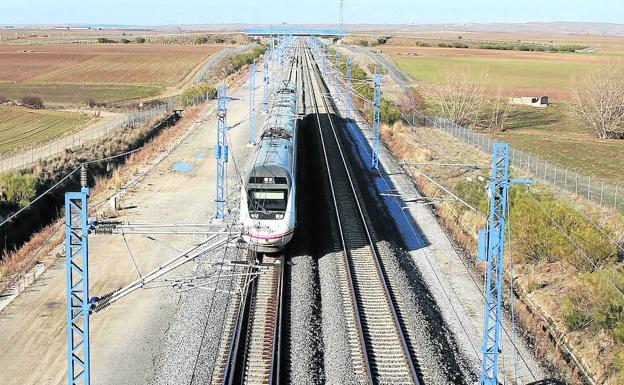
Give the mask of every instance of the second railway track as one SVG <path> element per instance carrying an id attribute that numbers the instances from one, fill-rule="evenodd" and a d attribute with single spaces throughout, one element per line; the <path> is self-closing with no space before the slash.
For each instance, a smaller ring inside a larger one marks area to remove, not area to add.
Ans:
<path id="1" fill-rule="evenodd" d="M 310 50 L 306 48 L 304 55 L 306 77 L 311 89 L 311 97 L 328 177 L 329 189 L 333 203 L 339 237 L 339 246 L 343 254 L 344 273 L 341 277 L 348 290 L 344 292 L 346 308 L 352 310 L 353 320 L 347 320 L 354 367 L 356 371 L 360 370 L 367 383 L 376 384 L 420 384 L 419 378 L 387 281 L 373 237 L 344 153 L 341 147 L 333 116 L 334 112 L 327 101 L 328 93 Z"/>

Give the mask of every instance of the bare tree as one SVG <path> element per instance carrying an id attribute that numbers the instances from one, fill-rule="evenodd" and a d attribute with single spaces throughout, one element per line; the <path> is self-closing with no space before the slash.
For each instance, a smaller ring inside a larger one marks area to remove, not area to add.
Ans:
<path id="1" fill-rule="evenodd" d="M 624 70 L 620 67 L 612 65 L 592 72 L 577 83 L 573 90 L 571 108 L 575 117 L 593 129 L 601 139 L 620 138 L 624 135 Z"/>
<path id="2" fill-rule="evenodd" d="M 473 125 L 477 122 L 485 104 L 485 89 L 483 85 L 487 77 L 485 74 L 477 76 L 466 71 L 452 71 L 444 83 L 440 86 L 430 88 L 429 95 L 437 108 L 443 116 L 452 120 L 457 124 L 466 126 Z"/>
<path id="3" fill-rule="evenodd" d="M 497 130 L 500 131 L 505 131 L 507 123 L 510 117 L 511 109 L 510 105 L 507 100 L 506 101 L 502 95 L 502 90 L 499 88 L 495 98 L 491 104 L 491 111 L 489 115 L 489 118 L 486 123 L 488 130 L 493 131 Z"/>
<path id="4" fill-rule="evenodd" d="M 404 93 L 399 97 L 398 104 L 399 108 L 403 114 L 405 119 L 409 121 L 410 124 L 415 125 L 423 123 L 424 117 L 423 110 L 424 112 L 424 100 L 421 94 L 418 89 L 412 88 L 411 87 L 406 89 Z"/>

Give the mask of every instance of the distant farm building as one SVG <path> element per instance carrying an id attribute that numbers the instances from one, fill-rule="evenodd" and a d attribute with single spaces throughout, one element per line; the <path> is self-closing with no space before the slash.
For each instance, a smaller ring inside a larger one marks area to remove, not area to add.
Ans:
<path id="1" fill-rule="evenodd" d="M 519 105 L 523 105 L 541 108 L 548 107 L 549 103 L 549 96 L 539 96 L 537 97 L 513 97 L 509 99 L 509 104 Z"/>

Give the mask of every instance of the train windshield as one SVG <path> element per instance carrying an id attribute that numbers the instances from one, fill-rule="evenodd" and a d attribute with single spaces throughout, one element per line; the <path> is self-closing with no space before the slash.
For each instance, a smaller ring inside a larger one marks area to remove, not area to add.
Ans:
<path id="1" fill-rule="evenodd" d="M 261 190 L 249 190 L 249 212 L 285 212 L 287 205 L 287 190 L 270 190 L 265 189 Z"/>

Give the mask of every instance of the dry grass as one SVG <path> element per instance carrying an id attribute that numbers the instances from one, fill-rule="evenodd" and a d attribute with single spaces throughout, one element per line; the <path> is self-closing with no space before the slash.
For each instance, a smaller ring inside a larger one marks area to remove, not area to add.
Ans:
<path id="1" fill-rule="evenodd" d="M 583 282 L 577 269 L 568 262 L 562 261 L 547 263 L 519 263 L 516 257 L 515 270 L 516 284 L 522 300 L 519 316 L 526 330 L 533 335 L 537 356 L 551 360 L 575 384 L 581 383 L 580 376 L 553 343 L 548 333 L 553 333 L 561 344 L 563 340 L 576 356 L 581 357 L 589 371 L 605 381 L 613 375 L 609 360 L 618 350 L 611 337 L 602 330 L 595 333 L 590 330 L 568 332 L 564 320 L 562 301 L 568 294 L 577 291 Z M 429 128 L 408 129 L 399 124 L 393 127 L 382 127 L 381 135 L 384 141 L 399 160 L 421 162 L 460 163 L 485 163 L 489 161 L 488 157 L 445 133 Z M 435 213 L 453 239 L 470 255 L 474 255 L 477 247 L 476 233 L 485 223 L 484 216 L 465 210 L 459 210 L 456 203 L 444 202 L 434 207 Z M 624 218 L 618 215 L 583 201 L 574 202 L 595 218 L 599 218 L 599 223 L 618 239 L 624 239 Z M 461 181 L 468 177 L 474 177 L 475 173 L 468 174 L 451 169 L 421 167 L 423 171 L 451 190 Z M 414 171 L 412 176 L 422 194 L 432 198 L 440 195 L 441 190 Z M 551 325 L 554 329 L 548 329 L 543 325 Z M 526 177 L 515 173 L 513 177 Z M 560 195 L 564 199 L 571 199 L 565 195 Z"/>

